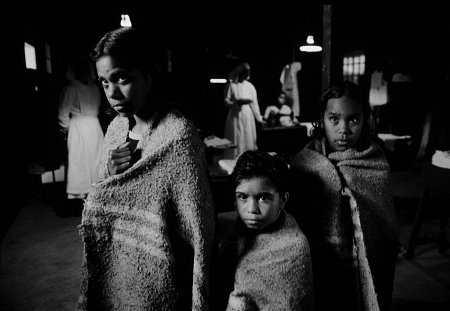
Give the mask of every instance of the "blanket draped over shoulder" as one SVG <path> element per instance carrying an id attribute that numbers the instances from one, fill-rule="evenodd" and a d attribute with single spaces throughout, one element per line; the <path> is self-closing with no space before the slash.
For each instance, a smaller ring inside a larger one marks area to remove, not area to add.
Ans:
<path id="1" fill-rule="evenodd" d="M 218 310 L 236 311 L 253 310 L 312 310 L 313 305 L 312 270 L 309 245 L 305 236 L 298 226 L 293 217 L 287 212 L 283 212 L 277 221 L 257 234 L 251 233 L 245 226 L 236 214 L 231 226 L 232 230 L 220 245 L 219 258 L 221 278 L 226 281 L 221 281 L 219 285 L 223 286 L 230 281 L 230 288 L 224 294 L 224 299 Z"/>
<path id="2" fill-rule="evenodd" d="M 101 182 L 95 185 L 86 201 L 79 230 L 84 244 L 81 293 L 79 309 L 87 310 L 208 310 L 209 266 L 214 228 L 214 212 L 208 177 L 203 145 L 193 124 L 176 111 L 167 112 L 155 125 L 155 119 L 149 121 L 136 148 L 140 153 L 140 159 L 123 173 L 109 177 L 106 164 L 108 152 L 125 142 L 129 131 L 129 122 L 127 118 L 118 116 L 110 123 L 106 136 L 101 164 Z"/>
<path id="3" fill-rule="evenodd" d="M 291 165 L 294 178 L 294 184 L 296 197 L 288 208 L 297 220 L 310 242 L 312 255 L 314 280 L 317 291 L 316 300 L 326 301 L 327 297 L 318 297 L 322 292 L 326 295 L 339 290 L 339 280 L 333 280 L 333 275 L 326 275 L 325 271 L 331 271 L 332 267 L 336 267 L 336 262 L 346 262 L 346 266 L 354 266 L 356 271 L 356 290 L 360 304 L 364 310 L 384 310 L 389 308 L 392 291 L 398 236 L 398 230 L 390 183 L 390 168 L 380 147 L 372 142 L 365 150 L 349 149 L 345 151 L 326 153 L 324 140 L 316 139 L 307 144 L 294 158 Z"/>

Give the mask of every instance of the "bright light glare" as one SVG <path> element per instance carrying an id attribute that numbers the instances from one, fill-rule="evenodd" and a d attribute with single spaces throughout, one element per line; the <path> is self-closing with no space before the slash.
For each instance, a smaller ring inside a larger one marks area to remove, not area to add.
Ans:
<path id="1" fill-rule="evenodd" d="M 132 25 L 131 20 L 128 14 L 122 14 L 121 16 L 121 20 L 120 25 L 123 27 L 131 27 Z"/>
<path id="2" fill-rule="evenodd" d="M 227 80 L 222 78 L 211 78 L 210 81 L 210 83 L 214 83 L 213 84 L 217 83 L 222 84 L 227 83 Z"/>
<path id="3" fill-rule="evenodd" d="M 37 69 L 36 60 L 35 47 L 30 44 L 26 42 L 24 44 L 25 58 L 26 69 L 32 69 L 36 70 Z"/>
<path id="4" fill-rule="evenodd" d="M 322 47 L 317 45 L 303 45 L 305 46 L 300 46 L 300 51 L 305 52 L 318 52 L 322 51 Z"/>

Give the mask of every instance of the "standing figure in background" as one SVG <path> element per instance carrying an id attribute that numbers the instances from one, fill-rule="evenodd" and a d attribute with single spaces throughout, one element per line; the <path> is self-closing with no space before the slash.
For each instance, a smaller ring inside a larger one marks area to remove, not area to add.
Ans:
<path id="1" fill-rule="evenodd" d="M 70 203 L 77 203 L 68 205 L 78 209 L 78 213 L 81 212 L 82 202 L 90 191 L 93 183 L 98 182 L 98 162 L 103 142 L 104 135 L 98 117 L 101 101 L 100 91 L 94 81 L 93 69 L 88 58 L 78 57 L 73 60 L 69 65 L 67 73 L 68 79 L 72 81 L 63 89 L 60 95 L 60 99 L 58 117 L 62 132 L 67 133 L 68 162 L 67 163 L 66 191 Z"/>
<path id="2" fill-rule="evenodd" d="M 320 117 L 314 124 L 313 139 L 292 159 L 291 168 L 294 178 L 292 193 L 293 204 L 287 209 L 294 215 L 309 241 L 312 255 L 315 302 L 315 310 L 390 310 L 398 242 L 398 228 L 391 189 L 390 168 L 382 148 L 370 138 L 369 123 L 370 109 L 368 101 L 364 99 L 358 85 L 345 81 L 344 85 L 334 86 L 325 91 L 323 95 Z"/>
<path id="3" fill-rule="evenodd" d="M 123 27 L 107 33 L 100 39 L 91 55 L 96 67 L 98 76 L 111 107 L 118 113 L 108 126 L 100 162 L 100 182 L 94 185 L 85 202 L 80 228 L 84 251 L 79 309 L 87 310 L 208 310 L 209 298 L 209 269 L 212 252 L 215 223 L 213 200 L 208 177 L 204 145 L 194 124 L 179 112 L 163 94 L 166 84 L 162 79 L 162 73 L 157 65 L 159 45 L 155 43 L 151 35 L 130 27 Z"/>
<path id="4" fill-rule="evenodd" d="M 300 104 L 299 95 L 297 74 L 301 69 L 302 67 L 300 62 L 293 62 L 286 65 L 283 69 L 280 77 L 281 87 L 283 92 L 285 93 L 292 103 L 293 116 L 296 121 L 300 115 Z"/>
<path id="5" fill-rule="evenodd" d="M 224 154 L 225 158 L 232 159 L 236 159 L 244 152 L 248 150 L 257 150 L 257 137 L 256 124 L 255 119 L 258 123 L 265 124 L 259 108 L 256 89 L 252 83 L 248 81 L 250 78 L 250 65 L 247 63 L 242 63 L 232 70 L 229 77 L 229 82 L 225 90 L 225 97 L 224 101 L 227 108 L 229 108 L 225 126 L 224 137 L 236 145 L 236 148 L 225 150 Z"/>

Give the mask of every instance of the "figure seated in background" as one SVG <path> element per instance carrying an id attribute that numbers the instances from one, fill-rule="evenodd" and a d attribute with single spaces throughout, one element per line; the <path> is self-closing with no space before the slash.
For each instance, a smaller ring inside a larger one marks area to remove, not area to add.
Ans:
<path id="1" fill-rule="evenodd" d="M 278 105 L 271 105 L 267 107 L 265 111 L 264 118 L 266 120 L 269 127 L 280 126 L 293 126 L 299 123 L 294 119 L 290 101 L 286 94 L 283 91 L 278 97 Z"/>

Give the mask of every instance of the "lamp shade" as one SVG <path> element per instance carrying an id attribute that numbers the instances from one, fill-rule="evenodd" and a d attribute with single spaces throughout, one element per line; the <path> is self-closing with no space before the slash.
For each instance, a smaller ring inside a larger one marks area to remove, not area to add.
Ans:
<path id="1" fill-rule="evenodd" d="M 314 41 L 314 37 L 312 35 L 308 35 L 306 41 L 307 42 L 299 47 L 300 51 L 305 52 L 318 52 L 322 51 L 322 47 L 318 45 L 316 45 Z"/>

